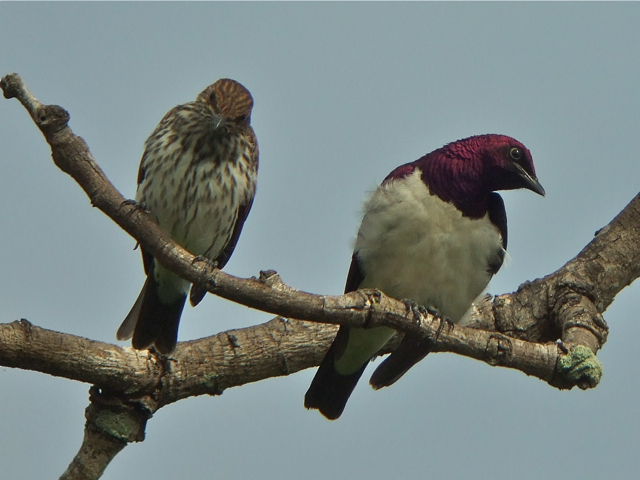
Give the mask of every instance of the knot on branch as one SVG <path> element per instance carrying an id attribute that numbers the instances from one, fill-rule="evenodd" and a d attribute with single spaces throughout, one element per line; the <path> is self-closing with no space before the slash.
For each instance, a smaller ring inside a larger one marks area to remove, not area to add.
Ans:
<path id="1" fill-rule="evenodd" d="M 16 320 L 11 323 L 12 326 L 15 327 L 16 332 L 28 339 L 32 332 L 34 325 L 28 320 L 24 318 L 19 319 L 21 320 Z"/>
<path id="2" fill-rule="evenodd" d="M 283 285 L 281 278 L 275 270 L 260 270 L 258 281 L 265 285 L 273 288 L 277 288 Z"/>
<path id="3" fill-rule="evenodd" d="M 512 341 L 507 337 L 503 335 L 491 335 L 487 344 L 485 362 L 493 366 L 507 365 L 510 363 L 510 359 L 513 349 Z"/>
<path id="4" fill-rule="evenodd" d="M 70 117 L 69 113 L 64 109 L 57 105 L 43 105 L 35 110 L 34 115 L 34 120 L 43 133 L 48 137 L 58 132 L 67 127 Z"/>

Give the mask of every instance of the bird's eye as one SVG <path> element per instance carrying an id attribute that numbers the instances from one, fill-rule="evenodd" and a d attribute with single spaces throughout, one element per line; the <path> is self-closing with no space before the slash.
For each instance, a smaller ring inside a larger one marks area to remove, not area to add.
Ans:
<path id="1" fill-rule="evenodd" d="M 522 158 L 523 154 L 521 149 L 517 147 L 512 147 L 509 153 L 509 154 L 512 159 L 518 161 L 516 160 L 520 160 Z"/>
<path id="2" fill-rule="evenodd" d="M 249 116 L 245 114 L 238 117 L 236 119 L 237 122 L 246 122 L 248 120 Z"/>

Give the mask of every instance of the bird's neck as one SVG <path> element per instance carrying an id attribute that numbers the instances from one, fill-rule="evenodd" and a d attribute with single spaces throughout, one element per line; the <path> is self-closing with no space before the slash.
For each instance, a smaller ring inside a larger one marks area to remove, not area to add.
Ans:
<path id="1" fill-rule="evenodd" d="M 420 166 L 422 173 L 422 179 L 429 188 L 430 192 L 446 202 L 451 202 L 461 211 L 464 216 L 475 219 L 483 217 L 487 212 L 487 204 L 490 193 L 483 185 L 481 178 L 481 172 L 466 165 L 462 168 L 461 163 L 440 157 L 424 158 Z"/>

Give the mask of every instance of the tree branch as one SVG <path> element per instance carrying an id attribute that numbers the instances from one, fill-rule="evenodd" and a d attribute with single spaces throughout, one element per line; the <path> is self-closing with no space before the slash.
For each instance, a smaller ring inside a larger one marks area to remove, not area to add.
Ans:
<path id="1" fill-rule="evenodd" d="M 416 336 L 435 338 L 442 319 L 409 311 L 403 303 L 375 290 L 359 291 L 340 296 L 315 295 L 287 287 L 273 271 L 261 272 L 259 278 L 241 279 L 224 273 L 179 247 L 140 207 L 122 197 L 96 163 L 83 139 L 75 135 L 68 126 L 69 114 L 59 106 L 41 104 L 28 90 L 18 75 L 10 73 L 0 82 L 5 98 L 18 98 L 51 145 L 53 161 L 82 187 L 92 203 L 137 240 L 164 265 L 192 283 L 205 285 L 209 292 L 244 305 L 289 318 L 295 318 L 317 323 L 275 318 L 268 323 L 179 344 L 171 358 L 133 350 L 38 328 L 24 321 L 0 325 L 0 365 L 35 370 L 97 385 L 101 391 L 92 391 L 92 403 L 88 410 L 84 444 L 74 462 L 83 465 L 83 458 L 100 456 L 105 467 L 121 444 L 142 438 L 147 415 L 170 403 L 192 395 L 217 394 L 230 387 L 295 372 L 318 364 L 332 339 L 336 328 L 322 324 L 345 324 L 364 328 L 385 325 Z M 621 290 L 640 276 L 640 194 L 572 260 L 553 274 L 522 285 L 517 292 L 482 301 L 474 307 L 473 328 L 446 323 L 437 339 L 435 351 L 447 351 L 522 371 L 559 388 L 596 387 L 603 371 L 594 354 L 606 341 L 608 328 L 601 315 Z M 129 422 L 139 434 L 119 436 L 96 426 L 107 397 L 108 408 L 122 412 L 145 412 L 141 419 Z"/>
<path id="2" fill-rule="evenodd" d="M 272 272 L 266 272 L 258 279 L 240 279 L 216 269 L 208 262 L 200 261 L 179 246 L 159 228 L 150 216 L 122 196 L 108 180 L 93 158 L 84 140 L 73 133 L 68 125 L 69 115 L 62 107 L 41 105 L 27 89 L 17 74 L 4 76 L 0 85 L 7 98 L 16 98 L 25 106 L 51 146 L 53 159 L 60 168 L 74 178 L 85 191 L 94 204 L 137 240 L 163 264 L 191 282 L 206 285 L 209 292 L 241 304 L 286 317 L 326 323 L 346 324 L 364 327 L 387 325 L 404 332 L 425 336 L 434 336 L 440 321 L 430 316 L 416 319 L 404 308 L 404 304 L 376 292 L 368 294 L 357 292 L 341 296 L 316 295 L 296 290 L 283 284 Z M 640 224 L 640 197 L 636 197 L 578 256 L 556 272 L 542 279 L 526 283 L 515 293 L 497 297 L 492 308 L 479 311 L 483 317 L 478 324 L 520 339 L 537 342 L 549 342 L 562 337 L 568 339 L 583 337 L 593 351 L 599 349 L 606 339 L 606 326 L 599 315 L 611 302 L 617 293 L 639 275 L 640 230 L 634 227 Z M 487 354 L 486 338 L 478 342 L 472 340 L 479 335 L 476 331 L 455 325 L 439 338 L 437 351 L 449 351 L 493 362 L 492 356 Z M 521 343 L 512 343 L 509 348 L 512 356 L 520 356 Z M 571 331 L 576 328 L 591 332 L 585 336 Z M 566 306 L 575 303 L 584 305 L 577 311 Z M 513 359 L 505 359 L 504 367 L 513 365 Z M 378 308 L 382 301 L 388 311 Z M 535 375 L 548 380 L 549 375 Z M 540 370 L 523 367 L 523 371 Z M 596 308 L 585 308 L 591 302 Z"/>
<path id="3" fill-rule="evenodd" d="M 59 480 L 96 480 L 100 478 L 111 461 L 128 443 L 143 440 L 146 423 L 150 415 L 146 412 L 120 400 L 103 393 L 96 387 L 91 387 L 90 392 L 90 403 L 85 412 L 86 423 L 83 442 L 79 451 Z"/>

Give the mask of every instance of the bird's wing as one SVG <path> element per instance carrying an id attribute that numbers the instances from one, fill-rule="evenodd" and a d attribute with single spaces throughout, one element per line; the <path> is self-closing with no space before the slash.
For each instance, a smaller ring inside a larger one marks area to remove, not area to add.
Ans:
<path id="1" fill-rule="evenodd" d="M 352 260 L 348 274 L 344 293 L 349 293 L 358 289 L 364 278 L 364 274 L 362 271 L 359 258 L 358 257 L 358 253 L 354 252 L 352 256 Z"/>
<path id="2" fill-rule="evenodd" d="M 496 256 L 490 259 L 489 258 L 488 271 L 494 276 L 499 270 L 503 264 L 506 252 L 508 236 L 506 212 L 502 197 L 497 193 L 494 192 L 490 194 L 487 205 L 488 213 L 490 221 L 499 229 L 501 235 L 502 245 L 502 249 L 496 252 Z"/>

